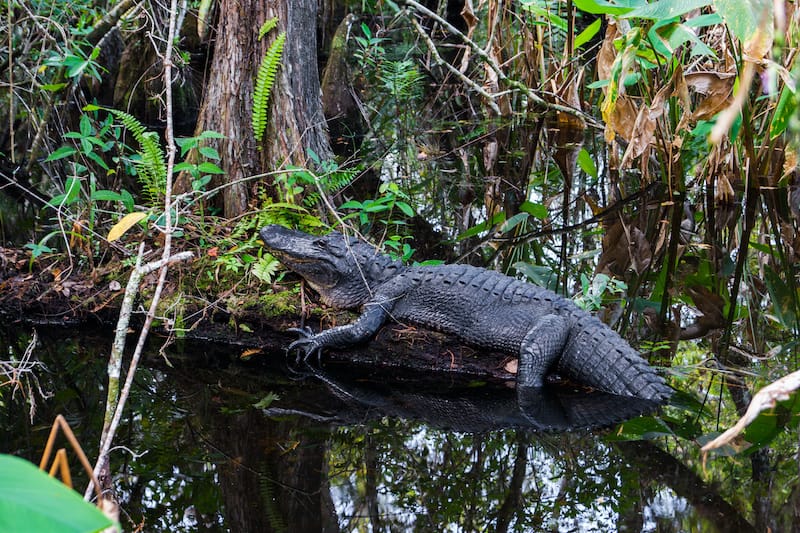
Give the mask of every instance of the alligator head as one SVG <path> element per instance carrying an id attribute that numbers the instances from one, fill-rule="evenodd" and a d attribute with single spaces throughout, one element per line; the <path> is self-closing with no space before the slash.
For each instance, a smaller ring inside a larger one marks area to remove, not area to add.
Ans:
<path id="1" fill-rule="evenodd" d="M 287 267 L 302 276 L 320 295 L 323 302 L 328 305 L 339 308 L 357 308 L 371 299 L 373 288 L 395 274 L 402 268 L 401 264 L 377 252 L 374 247 L 353 237 L 346 237 L 337 231 L 321 237 L 290 229 L 277 225 L 270 225 L 261 229 L 259 234 L 269 252 Z"/>

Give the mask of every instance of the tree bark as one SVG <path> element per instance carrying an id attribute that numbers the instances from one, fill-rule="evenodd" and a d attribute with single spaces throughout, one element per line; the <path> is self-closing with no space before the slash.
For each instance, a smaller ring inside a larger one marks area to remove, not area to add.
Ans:
<path id="1" fill-rule="evenodd" d="M 222 0 L 212 61 L 203 97 L 196 131 L 214 130 L 227 137 L 217 144 L 228 185 L 223 191 L 223 207 L 225 217 L 236 217 L 244 212 L 253 193 L 245 178 L 275 169 L 286 164 L 307 166 L 307 150 L 311 149 L 324 160 L 330 157 L 331 152 L 321 105 L 321 92 L 317 68 L 316 17 L 316 2 L 308 0 Z M 253 96 L 256 74 L 266 52 L 280 32 L 286 32 L 286 41 L 277 78 L 271 91 L 270 115 L 263 146 L 258 146 L 252 129 Z M 262 24 L 271 17 L 278 17 L 278 27 L 258 41 L 258 31 Z"/>

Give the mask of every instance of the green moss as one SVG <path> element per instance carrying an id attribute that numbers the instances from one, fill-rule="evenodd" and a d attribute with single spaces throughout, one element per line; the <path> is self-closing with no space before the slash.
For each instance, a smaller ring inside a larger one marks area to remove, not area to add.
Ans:
<path id="1" fill-rule="evenodd" d="M 258 299 L 264 317 L 269 318 L 296 313 L 299 305 L 299 294 L 296 290 L 288 291 L 263 293 Z"/>

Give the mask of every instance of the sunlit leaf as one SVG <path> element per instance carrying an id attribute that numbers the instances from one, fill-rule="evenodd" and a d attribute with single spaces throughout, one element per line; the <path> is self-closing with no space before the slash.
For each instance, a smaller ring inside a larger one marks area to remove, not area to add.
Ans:
<path id="1" fill-rule="evenodd" d="M 643 5 L 632 10 L 624 14 L 621 18 L 643 18 L 657 20 L 664 20 L 680 16 L 696 9 L 699 9 L 710 5 L 712 0 L 658 0 L 658 1 Z"/>
<path id="2" fill-rule="evenodd" d="M 118 239 L 128 231 L 132 227 L 143 219 L 149 215 L 145 212 L 134 212 L 126 215 L 119 220 L 111 229 L 107 237 L 108 242 L 112 242 Z"/>
<path id="3" fill-rule="evenodd" d="M 112 525 L 112 521 L 94 506 L 84 501 L 78 493 L 41 471 L 28 461 L 9 455 L 0 455 L 0 531 L 9 532 L 37 531 L 80 532 L 96 532 Z"/>
<path id="4" fill-rule="evenodd" d="M 580 168 L 587 174 L 592 177 L 596 179 L 598 178 L 598 171 L 593 159 L 585 148 L 581 148 L 580 152 L 579 150 L 577 161 Z"/>
<path id="5" fill-rule="evenodd" d="M 597 14 L 622 15 L 632 10 L 632 7 L 625 7 L 603 0 L 574 0 L 574 6 L 581 10 L 588 13 Z"/>
<path id="6" fill-rule="evenodd" d="M 602 25 L 602 21 L 599 17 L 593 23 L 588 26 L 576 36 L 574 44 L 575 48 L 579 48 L 590 41 L 596 36 L 600 29 Z"/>
<path id="7" fill-rule="evenodd" d="M 770 125 L 770 135 L 773 140 L 785 131 L 791 119 L 795 114 L 797 106 L 797 99 L 794 92 L 786 85 L 782 90 L 774 112 L 772 121 Z"/>

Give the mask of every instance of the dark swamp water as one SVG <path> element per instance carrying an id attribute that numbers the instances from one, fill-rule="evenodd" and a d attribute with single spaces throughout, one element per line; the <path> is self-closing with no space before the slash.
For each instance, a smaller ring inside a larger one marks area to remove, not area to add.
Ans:
<path id="1" fill-rule="evenodd" d="M 140 369 L 111 463 L 125 531 L 232 531 L 236 532 L 393 531 L 751 531 L 753 496 L 735 488 L 740 481 L 730 476 L 725 487 L 705 482 L 688 464 L 700 459 L 678 460 L 652 440 L 619 440 L 618 435 L 650 418 L 638 419 L 599 430 L 544 431 L 540 428 L 612 424 L 606 416 L 625 417 L 643 406 L 561 389 L 521 408 L 512 389 L 503 383 L 489 384 L 441 374 L 407 375 L 323 364 L 324 374 L 288 371 L 283 354 L 240 360 L 238 350 L 207 344 L 174 345 L 161 354 L 158 340 Z M 105 398 L 107 337 L 64 330 L 39 330 L 33 357 L 44 365 L 35 369 L 39 387 L 33 416 L 23 395 L 0 387 L 0 450 L 38 462 L 55 414 L 64 414 L 91 458 L 95 456 Z M 0 330 L 1 360 L 19 358 L 29 343 L 32 331 Z M 792 530 L 797 498 L 789 495 L 783 518 L 772 520 L 773 531 Z M 797 479 L 776 492 L 797 495 Z M 72 471 L 81 487 L 84 482 L 71 455 Z M 786 462 L 796 462 L 796 456 L 787 453 Z"/>

